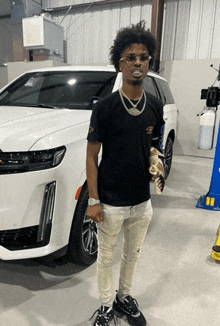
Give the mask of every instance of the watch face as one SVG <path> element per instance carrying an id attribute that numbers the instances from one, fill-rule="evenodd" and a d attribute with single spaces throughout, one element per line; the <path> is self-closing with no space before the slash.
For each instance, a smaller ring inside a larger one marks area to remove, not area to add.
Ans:
<path id="1" fill-rule="evenodd" d="M 88 202 L 89 206 L 93 205 L 93 201 L 92 198 L 89 198 Z"/>
<path id="2" fill-rule="evenodd" d="M 101 203 L 100 202 L 100 201 L 93 198 L 89 198 L 88 203 L 89 206 L 93 206 L 93 205 Z"/>

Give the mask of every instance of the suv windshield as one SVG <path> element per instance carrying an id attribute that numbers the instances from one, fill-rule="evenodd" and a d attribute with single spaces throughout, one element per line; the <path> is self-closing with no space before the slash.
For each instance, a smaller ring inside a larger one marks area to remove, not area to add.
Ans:
<path id="1" fill-rule="evenodd" d="M 113 87 L 116 77 L 116 72 L 105 72 L 83 71 L 64 71 L 60 72 L 46 72 L 28 73 L 21 77 L 4 90 L 0 95 L 0 105 L 13 106 L 27 106 L 53 108 L 84 109 L 90 109 L 92 103 L 94 103 L 101 98 L 105 97 L 112 92 Z"/>

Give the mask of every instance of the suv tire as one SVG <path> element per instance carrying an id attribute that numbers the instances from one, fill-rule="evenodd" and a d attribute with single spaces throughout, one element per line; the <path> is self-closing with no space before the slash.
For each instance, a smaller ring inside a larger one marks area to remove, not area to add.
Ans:
<path id="1" fill-rule="evenodd" d="M 87 184 L 84 184 L 76 207 L 69 239 L 68 256 L 69 260 L 75 263 L 82 265 L 90 265 L 95 261 L 97 257 L 98 245 L 96 224 L 92 220 L 88 218 L 87 214 L 88 204 L 88 189 Z"/>

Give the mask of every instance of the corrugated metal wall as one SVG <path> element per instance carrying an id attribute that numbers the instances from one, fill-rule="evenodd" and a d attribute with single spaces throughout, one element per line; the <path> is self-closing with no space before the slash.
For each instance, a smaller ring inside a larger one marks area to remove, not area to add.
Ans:
<path id="1" fill-rule="evenodd" d="M 51 8 L 66 6 L 81 4 L 83 4 L 91 2 L 97 2 L 101 0 L 47 0 L 43 0 L 44 5 L 45 3 L 44 7 Z"/>
<path id="2" fill-rule="evenodd" d="M 43 3 L 44 8 L 55 8 L 69 5 L 84 4 L 84 7 L 70 11 L 63 21 L 62 24 L 65 30 L 65 36 L 67 40 L 68 58 L 68 62 L 72 64 L 104 64 L 108 63 L 108 51 L 116 32 L 120 27 L 135 23 L 141 19 L 145 19 L 149 28 L 151 25 L 151 16 L 152 0 L 144 0 L 126 1 L 119 3 L 111 3 L 104 5 L 95 4 L 100 0 L 91 1 L 87 8 L 85 5 L 90 0 L 45 0 Z M 165 0 L 163 39 L 162 43 L 161 60 L 210 59 L 220 58 L 220 0 Z M 65 11 L 57 12 L 54 13 L 60 22 L 65 15 Z"/>
<path id="3" fill-rule="evenodd" d="M 88 64 L 107 65 L 109 62 L 109 49 L 116 35 L 116 31 L 122 27 L 128 26 L 132 23 L 136 23 L 142 19 L 146 20 L 146 24 L 150 29 L 151 19 L 151 0 L 138 0 L 134 1 L 125 1 L 120 3 L 96 5 L 89 5 L 86 7 L 72 9 L 66 14 L 68 9 L 64 11 L 57 11 L 54 13 L 58 22 L 64 27 L 65 37 L 67 44 L 67 62 L 70 64 Z M 44 6 L 50 7 L 53 2 L 53 7 L 69 4 L 72 1 L 52 1 L 48 0 Z"/>
<path id="4" fill-rule="evenodd" d="M 173 60 L 196 59 L 210 59 L 220 58 L 220 0 L 167 0 L 165 5 L 163 37 L 162 56 L 162 60 Z"/>

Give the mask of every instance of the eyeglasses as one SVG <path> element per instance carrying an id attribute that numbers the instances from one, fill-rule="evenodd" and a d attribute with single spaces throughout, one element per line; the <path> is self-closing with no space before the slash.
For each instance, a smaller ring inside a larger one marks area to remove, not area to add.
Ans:
<path id="1" fill-rule="evenodd" d="M 143 54 L 139 56 L 140 55 L 136 55 L 132 54 L 126 57 L 124 57 L 119 60 L 120 62 L 122 61 L 126 61 L 127 64 L 134 64 L 136 61 L 138 57 L 138 59 L 139 61 L 144 62 L 145 62 L 151 59 L 152 57 L 149 55 L 147 55 Z"/>

